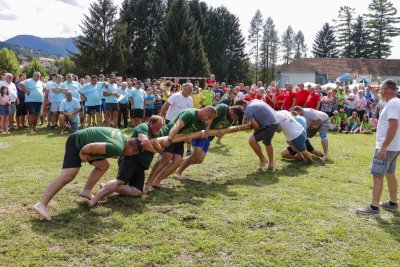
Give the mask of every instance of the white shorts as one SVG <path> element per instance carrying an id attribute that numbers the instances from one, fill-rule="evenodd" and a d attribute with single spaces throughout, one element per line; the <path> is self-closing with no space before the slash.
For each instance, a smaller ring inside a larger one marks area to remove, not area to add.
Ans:
<path id="1" fill-rule="evenodd" d="M 60 102 L 53 102 L 51 103 L 50 112 L 55 113 L 59 111 L 60 106 Z"/>

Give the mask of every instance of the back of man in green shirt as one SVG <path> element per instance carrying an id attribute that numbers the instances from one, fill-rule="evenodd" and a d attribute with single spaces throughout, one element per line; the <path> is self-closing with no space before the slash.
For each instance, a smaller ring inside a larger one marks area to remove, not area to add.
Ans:
<path id="1" fill-rule="evenodd" d="M 107 158 L 116 157 L 123 154 L 130 156 L 134 155 L 143 150 L 143 142 L 136 138 L 128 138 L 121 130 L 117 129 L 103 127 L 87 128 L 70 135 L 66 143 L 66 147 L 61 174 L 50 183 L 43 194 L 40 201 L 33 208 L 46 220 L 52 220 L 47 211 L 47 205 L 57 192 L 74 179 L 79 172 L 82 162 L 88 162 L 95 167 L 90 174 L 88 179 L 83 189 L 79 195 L 82 197 L 89 199 L 93 198 L 91 191 L 97 182 L 105 173 L 109 167 L 109 163 Z"/>

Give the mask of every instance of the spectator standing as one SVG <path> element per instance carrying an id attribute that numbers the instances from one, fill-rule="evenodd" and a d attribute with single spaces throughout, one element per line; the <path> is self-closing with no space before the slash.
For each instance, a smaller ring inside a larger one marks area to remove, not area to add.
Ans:
<path id="1" fill-rule="evenodd" d="M 14 129 L 14 118 L 16 110 L 16 105 L 19 101 L 18 96 L 17 89 L 14 83 L 13 82 L 13 75 L 10 73 L 6 73 L 4 77 L 4 81 L 0 82 L 0 86 L 4 86 L 8 88 L 8 92 L 10 100 L 10 104 L 9 108 L 10 108 L 9 122 L 9 126 L 10 130 Z"/>
<path id="2" fill-rule="evenodd" d="M 307 100 L 310 94 L 311 85 L 309 85 L 307 89 L 304 88 L 304 84 L 300 84 L 299 89 L 300 90 L 296 92 L 296 105 L 301 107 L 305 107 Z M 314 91 L 315 93 L 315 90 Z"/>
<path id="3" fill-rule="evenodd" d="M 9 134 L 8 127 L 9 127 L 10 107 L 11 102 L 8 90 L 9 89 L 5 86 L 1 86 L 0 89 L 0 134 Z"/>
<path id="4" fill-rule="evenodd" d="M 146 91 L 145 106 L 145 121 L 147 122 L 149 119 L 154 113 L 155 95 L 154 97 L 153 91 L 151 87 L 147 87 Z"/>
<path id="5" fill-rule="evenodd" d="M 297 96 L 295 92 L 293 92 L 293 85 L 291 84 L 287 84 L 286 87 L 286 91 L 284 95 L 284 99 L 282 107 L 283 110 L 292 110 L 293 108 L 296 104 L 296 98 Z"/>
<path id="6" fill-rule="evenodd" d="M 144 116 L 146 92 L 141 88 L 142 82 L 138 80 L 135 87 L 131 92 L 131 106 L 133 110 L 133 122 L 131 119 L 131 124 L 134 128 L 135 127 L 141 123 L 143 122 Z"/>
<path id="7" fill-rule="evenodd" d="M 122 82 L 120 88 L 118 88 L 118 93 L 120 96 L 118 99 L 119 108 L 118 115 L 118 127 L 122 129 L 122 120 L 123 118 L 124 125 L 123 127 L 126 128 L 128 127 L 128 122 L 129 98 L 129 94 L 127 90 L 127 82 Z"/>
<path id="8" fill-rule="evenodd" d="M 305 105 L 307 108 L 311 108 L 314 109 L 319 110 L 321 98 L 319 97 L 321 96 L 316 93 L 316 89 L 313 87 L 311 87 L 309 88 L 310 92 L 307 98 Z"/>
<path id="9" fill-rule="evenodd" d="M 22 128 L 26 127 L 25 123 L 25 119 L 27 114 L 27 110 L 25 104 L 25 93 L 20 89 L 19 88 L 19 83 L 25 80 L 26 79 L 26 75 L 24 73 L 20 73 L 22 74 L 19 74 L 18 79 L 15 83 L 15 85 L 17 89 L 18 98 L 18 102 L 16 104 L 16 116 L 17 126 L 18 128 Z"/>

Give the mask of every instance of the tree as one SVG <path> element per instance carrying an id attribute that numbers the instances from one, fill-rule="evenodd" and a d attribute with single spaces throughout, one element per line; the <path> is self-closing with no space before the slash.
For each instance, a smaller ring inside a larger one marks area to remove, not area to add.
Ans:
<path id="1" fill-rule="evenodd" d="M 305 40 L 304 35 L 301 30 L 295 35 L 294 40 L 295 50 L 294 54 L 294 58 L 296 59 L 304 57 L 306 57 L 307 45 L 305 44 Z"/>
<path id="2" fill-rule="evenodd" d="M 338 13 L 338 18 L 334 21 L 336 22 L 337 42 L 338 47 L 340 48 L 342 52 L 342 56 L 347 57 L 347 58 L 352 57 L 351 42 L 351 35 L 352 31 L 353 21 L 354 20 L 353 15 L 355 11 L 354 8 L 352 8 L 348 6 L 341 6 Z"/>
<path id="3" fill-rule="evenodd" d="M 255 14 L 250 23 L 250 26 L 248 40 L 249 43 L 251 48 L 250 51 L 250 55 L 251 55 L 255 56 L 256 76 L 256 82 L 258 79 L 257 75 L 258 69 L 258 64 L 259 44 L 259 40 L 261 39 L 261 35 L 263 24 L 263 19 L 260 10 L 257 10 Z"/>
<path id="4" fill-rule="evenodd" d="M 116 33 L 116 28 L 117 22 L 116 18 L 117 10 L 117 6 L 113 4 L 112 0 L 98 0 L 91 4 L 89 10 L 89 15 L 85 15 L 81 25 L 80 26 L 82 34 L 77 37 L 74 42 L 78 50 L 77 54 L 73 54 L 73 59 L 76 63 L 82 75 L 87 74 L 95 74 L 101 72 L 107 74 L 116 71 L 114 66 L 110 63 L 115 55 L 113 50 L 114 40 Z"/>
<path id="5" fill-rule="evenodd" d="M 351 52 L 351 56 L 355 58 L 369 58 L 371 53 L 370 46 L 370 38 L 369 31 L 365 28 L 364 21 L 362 16 L 358 16 L 356 20 L 356 21 L 352 27 L 351 40 L 350 46 Z"/>
<path id="6" fill-rule="evenodd" d="M 291 26 L 289 25 L 287 29 L 282 36 L 282 50 L 284 54 L 283 57 L 285 64 L 289 64 L 293 59 L 293 53 L 295 42 L 294 44 L 294 39 L 295 37 L 294 32 Z"/>
<path id="7" fill-rule="evenodd" d="M 153 51 L 156 44 L 156 37 L 160 30 L 165 7 L 162 0 L 124 0 L 121 7 L 120 16 L 122 25 L 118 26 L 125 29 L 116 32 L 125 33 L 125 37 L 121 35 L 121 41 L 125 44 L 128 54 L 126 55 L 122 54 L 123 57 L 126 57 L 126 73 L 133 75 L 142 79 L 151 76 L 151 60 L 150 56 Z M 120 47 L 120 49 L 124 49 L 124 47 Z"/>
<path id="8" fill-rule="evenodd" d="M 18 60 L 14 52 L 13 51 L 6 48 L 4 48 L 0 50 L 0 70 L 5 70 L 8 72 L 14 74 L 12 75 L 17 75 L 20 69 Z"/>
<path id="9" fill-rule="evenodd" d="M 268 17 L 265 22 L 263 29 L 263 36 L 261 41 L 260 50 L 260 65 L 261 69 L 260 74 L 260 79 L 266 83 L 270 83 L 273 79 L 275 75 L 275 67 L 277 59 L 278 53 L 279 40 L 278 33 L 275 28 L 275 25 L 271 17 Z"/>
<path id="10" fill-rule="evenodd" d="M 313 53 L 314 57 L 319 58 L 337 58 L 339 54 L 340 53 L 338 49 L 337 50 L 336 38 L 333 28 L 327 23 L 325 23 L 322 28 L 317 34 L 314 41 L 312 53 Z"/>
<path id="11" fill-rule="evenodd" d="M 35 58 L 31 63 L 26 65 L 22 68 L 22 72 L 25 73 L 28 78 L 32 77 L 34 72 L 39 71 L 43 77 L 47 75 L 47 71 L 45 67 L 40 63 L 39 59 Z"/>
<path id="12" fill-rule="evenodd" d="M 74 73 L 76 72 L 76 68 L 75 63 L 70 57 L 66 57 L 59 60 L 59 68 L 60 66 L 59 73 L 64 76 L 65 76 L 69 73 Z"/>
<path id="13" fill-rule="evenodd" d="M 400 35 L 400 28 L 397 26 L 400 22 L 400 17 L 397 16 L 397 10 L 389 0 L 372 0 L 368 7 L 370 13 L 363 15 L 367 18 L 366 22 L 366 26 L 369 30 L 371 32 L 370 36 L 372 53 L 371 52 L 371 56 L 375 58 L 384 58 L 388 57 L 391 53 L 391 39 L 395 37 Z"/>
<path id="14" fill-rule="evenodd" d="M 201 76 L 209 76 L 210 68 L 204 49 L 202 39 L 196 24 L 190 14 L 188 2 L 185 0 L 176 0 L 171 3 L 168 11 L 162 23 L 163 27 L 158 36 L 155 49 L 152 55 L 152 63 L 155 75 L 166 76 L 184 76 L 188 75 Z"/>

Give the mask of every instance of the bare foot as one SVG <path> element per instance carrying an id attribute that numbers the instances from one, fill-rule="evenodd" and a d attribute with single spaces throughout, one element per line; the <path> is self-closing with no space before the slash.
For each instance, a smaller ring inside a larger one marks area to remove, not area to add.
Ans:
<path id="1" fill-rule="evenodd" d="M 168 186 L 163 184 L 152 184 L 151 186 L 155 189 L 170 189 L 172 188 Z"/>
<path id="2" fill-rule="evenodd" d="M 106 183 L 102 183 L 99 185 L 100 189 L 103 189 L 106 185 Z"/>
<path id="3" fill-rule="evenodd" d="M 263 170 L 265 166 L 266 164 L 267 166 L 268 161 L 266 160 L 262 160 L 264 161 L 261 161 L 257 169 L 258 170 Z"/>
<path id="4" fill-rule="evenodd" d="M 80 196 L 89 200 L 90 200 L 94 197 L 91 193 L 90 191 L 82 190 L 80 194 L 78 195 Z"/>
<path id="5" fill-rule="evenodd" d="M 184 180 L 184 178 L 181 173 L 176 173 L 175 175 L 178 180 Z"/>
<path id="6" fill-rule="evenodd" d="M 325 161 L 329 158 L 325 155 L 321 157 L 319 157 L 320 160 L 324 162 Z"/>
<path id="7" fill-rule="evenodd" d="M 43 219 L 47 221 L 51 221 L 51 218 L 47 212 L 46 207 L 45 205 L 39 202 L 33 206 L 34 210 L 36 210 Z"/>
<path id="8" fill-rule="evenodd" d="M 85 200 L 85 201 L 87 204 L 89 208 L 90 208 L 96 205 L 98 203 L 93 203 L 92 200 L 86 199 Z"/>

